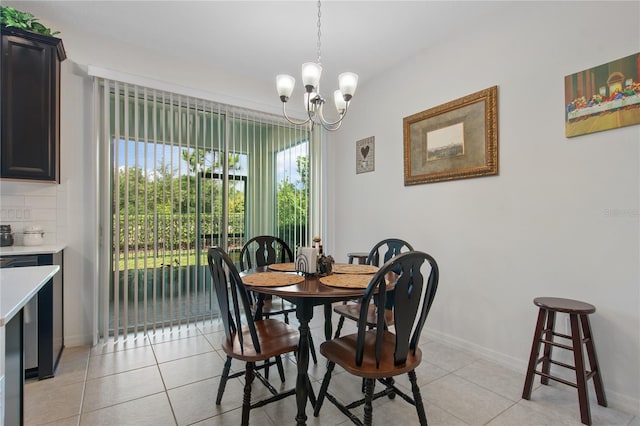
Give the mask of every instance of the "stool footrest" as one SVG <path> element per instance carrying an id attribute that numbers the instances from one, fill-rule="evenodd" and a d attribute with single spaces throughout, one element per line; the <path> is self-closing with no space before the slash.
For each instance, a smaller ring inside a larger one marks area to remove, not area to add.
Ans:
<path id="1" fill-rule="evenodd" d="M 553 341 L 551 340 L 541 339 L 540 341 L 545 344 L 547 344 L 565 349 L 566 350 L 573 351 L 573 346 L 561 344 Z"/>
<path id="2" fill-rule="evenodd" d="M 546 378 L 559 382 L 572 387 L 577 388 L 577 384 L 561 378 L 536 370 L 534 373 Z"/>
<path id="3" fill-rule="evenodd" d="M 562 362 L 553 360 L 549 360 L 550 363 L 561 366 L 562 367 L 573 370 L 575 371 L 576 367 Z M 543 357 L 541 360 L 544 359 Z"/>
<path id="4" fill-rule="evenodd" d="M 572 340 L 572 336 L 566 334 L 555 332 L 554 330 L 550 329 L 545 329 L 544 328 L 543 333 L 549 333 L 553 335 L 554 336 L 560 337 L 568 340 Z"/>

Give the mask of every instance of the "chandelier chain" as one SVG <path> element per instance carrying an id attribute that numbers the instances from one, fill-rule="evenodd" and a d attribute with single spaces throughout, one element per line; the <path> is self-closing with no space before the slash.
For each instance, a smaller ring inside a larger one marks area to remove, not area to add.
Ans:
<path id="1" fill-rule="evenodd" d="M 317 63 L 321 65 L 321 2 L 322 1 L 318 0 L 317 5 L 318 5 L 317 26 L 318 31 L 317 34 Z"/>

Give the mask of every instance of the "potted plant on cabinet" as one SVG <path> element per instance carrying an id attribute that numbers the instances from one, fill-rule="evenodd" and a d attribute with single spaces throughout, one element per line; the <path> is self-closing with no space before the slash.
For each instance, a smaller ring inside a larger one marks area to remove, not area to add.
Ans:
<path id="1" fill-rule="evenodd" d="M 8 27 L 13 27 L 48 36 L 53 36 L 60 33 L 57 31 L 53 32 L 50 28 L 43 26 L 31 13 L 20 11 L 11 7 L 0 6 L 0 23 Z"/>

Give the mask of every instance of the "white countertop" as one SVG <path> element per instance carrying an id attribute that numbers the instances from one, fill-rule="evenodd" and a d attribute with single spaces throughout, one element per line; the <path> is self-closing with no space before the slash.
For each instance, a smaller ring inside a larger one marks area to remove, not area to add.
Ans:
<path id="1" fill-rule="evenodd" d="M 60 265 L 49 265 L 45 266 L 38 266 L 0 269 L 0 326 L 4 326 L 8 321 L 26 305 L 29 301 L 60 269 Z"/>
<path id="2" fill-rule="evenodd" d="M 54 254 L 59 252 L 63 250 L 67 245 L 63 243 L 57 243 L 55 244 L 51 244 L 36 246 L 16 246 L 18 245 L 4 247 L 0 247 L 0 256 L 19 255 L 49 254 Z"/>

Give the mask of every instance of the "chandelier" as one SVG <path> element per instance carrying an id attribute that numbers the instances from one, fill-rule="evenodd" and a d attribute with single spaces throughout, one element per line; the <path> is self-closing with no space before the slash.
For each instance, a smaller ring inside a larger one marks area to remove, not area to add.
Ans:
<path id="1" fill-rule="evenodd" d="M 305 88 L 304 101 L 308 117 L 302 121 L 293 120 L 286 114 L 286 104 L 293 91 L 295 84 L 295 80 L 292 76 L 284 74 L 277 75 L 276 80 L 277 91 L 283 106 L 283 116 L 291 123 L 295 125 L 303 125 L 309 123 L 311 130 L 315 124 L 320 124 L 329 131 L 337 130 L 341 125 L 357 86 L 358 75 L 351 72 L 346 72 L 339 75 L 339 90 L 334 91 L 334 103 L 339 117 L 334 121 L 325 119 L 323 108 L 325 100 L 320 93 L 319 84 L 322 72 L 321 59 L 321 4 L 320 0 L 317 3 L 318 12 L 317 17 L 317 61 L 302 64 L 302 81 Z"/>

